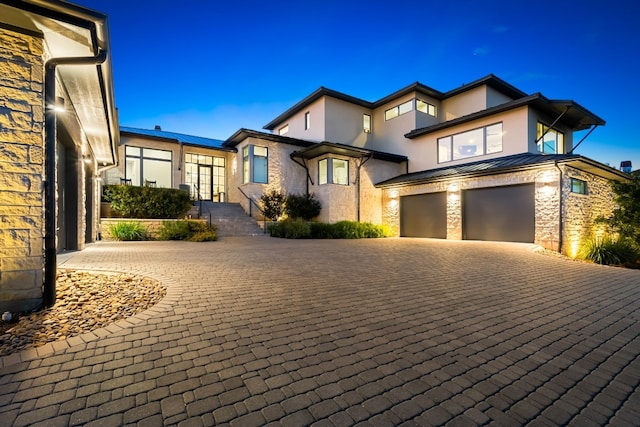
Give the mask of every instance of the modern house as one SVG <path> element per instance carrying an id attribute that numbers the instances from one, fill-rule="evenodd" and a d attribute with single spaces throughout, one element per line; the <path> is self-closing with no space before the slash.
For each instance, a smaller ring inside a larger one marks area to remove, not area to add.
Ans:
<path id="1" fill-rule="evenodd" d="M 98 229 L 99 174 L 106 168 L 116 165 L 120 134 L 114 100 L 109 34 L 106 15 L 62 1 L 19 0 L 0 0 L 0 311 L 21 311 L 54 304 L 55 298 L 56 254 L 61 251 L 82 249 L 86 243 L 96 240 Z"/>
<path id="2" fill-rule="evenodd" d="M 417 82 L 372 103 L 322 86 L 266 125 L 264 131 L 240 129 L 225 141 L 192 139 L 186 135 L 122 128 L 121 167 L 104 181 L 116 184 L 120 178 L 131 179 L 138 185 L 146 180 L 173 187 L 186 183 L 205 200 L 239 202 L 250 213 L 252 204 L 268 191 L 314 194 L 322 203 L 321 221 L 357 220 L 389 225 L 398 236 L 529 242 L 574 256 L 581 241 L 594 233 L 593 220 L 601 214 L 607 214 L 615 207 L 608 180 L 628 180 L 627 174 L 573 152 L 582 141 L 574 142 L 574 132 L 588 131 L 585 137 L 605 121 L 574 101 L 548 99 L 539 93 L 528 95 L 493 74 L 443 93 Z"/>

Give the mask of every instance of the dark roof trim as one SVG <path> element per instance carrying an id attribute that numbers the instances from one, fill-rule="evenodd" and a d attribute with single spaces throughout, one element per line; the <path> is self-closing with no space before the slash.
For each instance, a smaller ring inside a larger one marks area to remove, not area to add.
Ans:
<path id="1" fill-rule="evenodd" d="M 459 94 L 483 85 L 487 85 L 514 99 L 525 97 L 527 94 L 492 74 L 491 74 L 480 79 L 445 93 L 436 90 L 419 82 L 413 83 L 374 102 L 366 101 L 325 87 L 321 87 L 290 108 L 263 127 L 264 129 L 271 130 L 302 109 L 324 96 L 328 96 L 354 104 L 369 109 L 374 109 L 403 96 L 413 92 L 420 93 L 438 100 L 442 100 Z"/>
<path id="2" fill-rule="evenodd" d="M 406 186 L 472 177 L 485 176 L 507 173 L 535 168 L 548 164 L 566 164 L 576 169 L 591 173 L 607 179 L 618 180 L 629 180 L 629 175 L 591 159 L 578 155 L 573 154 L 551 155 L 525 153 L 494 159 L 482 160 L 474 162 L 406 174 L 374 184 L 379 188 Z"/>
<path id="3" fill-rule="evenodd" d="M 493 74 L 490 74 L 486 76 L 467 84 L 465 84 L 455 89 L 449 91 L 444 94 L 444 98 L 449 98 L 459 94 L 484 85 L 491 87 L 508 96 L 514 99 L 518 99 L 527 96 L 527 94 L 514 86 L 499 78 Z"/>
<path id="4" fill-rule="evenodd" d="M 280 143 L 303 147 L 308 147 L 318 143 L 284 136 L 242 128 L 241 128 L 230 137 L 222 143 L 223 147 L 235 147 L 247 138 L 252 137 L 270 141 Z"/>
<path id="5" fill-rule="evenodd" d="M 398 163 L 406 162 L 408 157 L 399 155 L 361 148 L 342 144 L 327 142 L 325 141 L 303 149 L 296 151 L 291 154 L 291 157 L 295 157 L 307 159 L 312 159 L 327 154 L 336 154 L 354 158 L 369 157 L 374 159 Z"/>
<path id="6" fill-rule="evenodd" d="M 406 138 L 411 139 L 427 134 L 452 127 L 524 106 L 531 106 L 552 116 L 557 116 L 563 112 L 567 107 L 571 107 L 570 112 L 560 120 L 575 131 L 587 129 L 592 126 L 605 125 L 605 121 L 573 101 L 550 100 L 539 93 L 538 93 L 502 104 L 445 122 L 430 126 L 413 130 L 405 135 Z"/>

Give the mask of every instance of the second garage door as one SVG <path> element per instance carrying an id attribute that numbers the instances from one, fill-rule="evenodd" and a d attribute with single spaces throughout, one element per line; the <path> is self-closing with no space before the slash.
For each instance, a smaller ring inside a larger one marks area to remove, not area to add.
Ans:
<path id="1" fill-rule="evenodd" d="M 400 197 L 400 235 L 403 237 L 410 237 L 447 238 L 447 217 L 446 192 L 432 193 L 407 196 Z"/>
<path id="2" fill-rule="evenodd" d="M 463 238 L 470 240 L 482 240 L 520 242 L 533 243 L 535 238 L 535 190 L 534 183 L 510 186 L 474 189 L 463 191 Z"/>

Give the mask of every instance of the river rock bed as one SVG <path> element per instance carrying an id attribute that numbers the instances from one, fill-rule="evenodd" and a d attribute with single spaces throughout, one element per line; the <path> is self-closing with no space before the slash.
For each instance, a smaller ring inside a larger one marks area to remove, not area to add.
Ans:
<path id="1" fill-rule="evenodd" d="M 107 326 L 119 320 L 124 319 L 143 311 L 159 302 L 166 294 L 166 289 L 160 282 L 144 277 L 131 274 L 75 271 L 69 270 L 60 270 L 57 275 L 56 288 L 56 302 L 53 307 L 32 313 L 12 313 L 13 318 L 10 322 L 0 321 L 0 357 L 4 356 L 29 348 L 41 346 L 49 342 L 61 340 Z"/>

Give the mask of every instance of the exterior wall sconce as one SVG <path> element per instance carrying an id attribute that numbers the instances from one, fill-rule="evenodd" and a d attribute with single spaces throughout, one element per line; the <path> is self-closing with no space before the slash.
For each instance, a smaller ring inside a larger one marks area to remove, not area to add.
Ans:
<path id="1" fill-rule="evenodd" d="M 91 156 L 88 154 L 83 154 L 82 157 L 83 161 L 88 164 L 90 164 L 92 161 Z"/>
<path id="2" fill-rule="evenodd" d="M 397 200 L 399 198 L 399 194 L 397 190 L 391 190 L 389 193 L 389 198 L 392 200 Z"/>
<path id="3" fill-rule="evenodd" d="M 460 191 L 460 188 L 458 184 L 457 183 L 453 183 L 448 186 L 448 191 L 452 193 L 455 193 Z"/>

